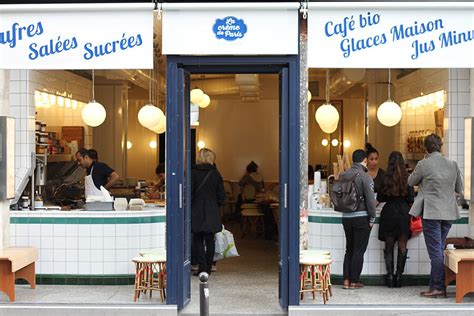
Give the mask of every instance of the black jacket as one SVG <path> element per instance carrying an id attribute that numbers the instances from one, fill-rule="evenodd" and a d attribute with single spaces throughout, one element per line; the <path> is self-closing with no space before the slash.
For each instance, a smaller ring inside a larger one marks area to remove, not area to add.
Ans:
<path id="1" fill-rule="evenodd" d="M 223 180 L 218 170 L 213 165 L 207 164 L 201 164 L 195 166 L 192 171 L 191 178 L 192 205 L 191 214 L 191 225 L 193 234 L 202 232 L 207 233 L 216 233 L 222 230 L 222 226 L 219 208 L 224 203 L 225 195 Z M 205 180 L 204 185 L 200 185 Z M 209 172 L 209 176 L 205 179 Z"/>

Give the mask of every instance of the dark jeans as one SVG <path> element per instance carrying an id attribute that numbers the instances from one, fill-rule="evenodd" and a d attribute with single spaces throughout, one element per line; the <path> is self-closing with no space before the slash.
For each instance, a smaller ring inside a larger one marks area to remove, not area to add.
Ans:
<path id="1" fill-rule="evenodd" d="M 444 254 L 444 250 L 447 236 L 453 222 L 454 221 L 423 219 L 423 232 L 427 249 L 431 262 L 430 289 L 445 290 Z"/>
<path id="2" fill-rule="evenodd" d="M 195 247 L 195 251 L 197 262 L 199 266 L 199 272 L 205 272 L 210 273 L 212 267 L 215 250 L 215 238 L 214 233 L 196 233 L 192 235 L 194 236 L 194 241 L 193 246 Z"/>
<path id="3" fill-rule="evenodd" d="M 369 221 L 368 217 L 356 217 L 352 218 L 343 218 L 342 221 L 346 239 L 346 251 L 343 266 L 343 276 L 344 280 L 350 280 L 351 283 L 358 283 L 363 266 L 364 254 L 367 248 L 371 229 L 369 225 Z"/>

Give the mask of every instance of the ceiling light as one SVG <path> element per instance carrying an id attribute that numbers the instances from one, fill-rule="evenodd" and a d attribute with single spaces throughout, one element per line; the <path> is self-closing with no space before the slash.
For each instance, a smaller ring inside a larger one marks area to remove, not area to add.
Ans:
<path id="1" fill-rule="evenodd" d="M 209 96 L 206 94 L 204 94 L 201 100 L 197 104 L 200 108 L 204 108 L 208 107 L 211 101 Z"/>
<path id="2" fill-rule="evenodd" d="M 191 103 L 197 104 L 202 101 L 202 100 L 204 96 L 204 92 L 200 89 L 194 88 L 196 89 L 192 89 L 190 93 L 190 99 Z"/>
<path id="3" fill-rule="evenodd" d="M 93 68 L 92 73 L 92 99 L 82 110 L 82 118 L 86 125 L 93 127 L 96 127 L 100 125 L 105 121 L 106 117 L 106 111 L 103 105 L 95 101 L 95 74 Z"/>
<path id="4" fill-rule="evenodd" d="M 329 134 L 334 132 L 337 128 L 339 120 L 339 114 L 336 108 L 330 103 L 329 98 L 329 68 L 326 71 L 326 102 L 317 109 L 315 114 L 315 118 L 320 127 L 324 132 Z"/>
<path id="5" fill-rule="evenodd" d="M 138 120 L 141 125 L 145 127 L 150 129 L 162 122 L 165 118 L 163 111 L 157 107 L 152 104 L 147 104 L 140 109 L 138 113 Z"/>
<path id="6" fill-rule="evenodd" d="M 399 105 L 390 99 L 391 79 L 391 72 L 388 68 L 388 100 L 380 105 L 377 111 L 377 117 L 381 124 L 390 127 L 394 126 L 399 123 L 402 117 L 402 111 Z M 417 106 L 421 105 L 421 104 L 417 104 Z"/>

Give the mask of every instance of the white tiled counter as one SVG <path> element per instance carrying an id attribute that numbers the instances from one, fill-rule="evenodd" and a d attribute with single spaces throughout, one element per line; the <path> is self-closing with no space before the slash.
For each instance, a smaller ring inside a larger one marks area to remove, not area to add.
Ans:
<path id="1" fill-rule="evenodd" d="M 166 213 L 165 208 L 147 208 L 142 211 L 82 211 L 78 210 L 66 211 L 12 211 L 10 216 L 11 228 L 11 246 L 33 246 L 39 249 L 40 258 L 36 267 L 38 275 L 53 278 L 52 283 L 57 283 L 53 279 L 73 279 L 65 284 L 74 284 L 77 278 L 85 284 L 94 284 L 103 282 L 96 279 L 107 278 L 110 284 L 123 283 L 131 278 L 134 273 L 134 268 L 131 259 L 139 254 L 139 250 L 165 247 L 165 233 Z M 122 279 L 119 283 L 115 281 Z"/>
<path id="2" fill-rule="evenodd" d="M 336 275 L 342 275 L 343 261 L 345 250 L 345 236 L 342 224 L 342 215 L 332 209 L 309 210 L 309 249 L 326 249 L 331 251 L 332 259 L 331 272 Z M 384 243 L 378 240 L 379 218 L 380 210 L 378 210 L 376 221 L 372 229 L 368 247 L 364 257 L 364 264 L 362 275 L 371 276 L 383 276 L 386 272 L 383 254 Z M 408 242 L 408 257 L 405 269 L 405 274 L 417 276 L 429 276 L 430 272 L 430 262 L 426 248 L 423 234 L 411 238 Z M 468 212 L 464 210 L 461 214 L 461 218 L 454 223 L 449 233 L 448 237 L 460 237 L 469 236 Z"/>

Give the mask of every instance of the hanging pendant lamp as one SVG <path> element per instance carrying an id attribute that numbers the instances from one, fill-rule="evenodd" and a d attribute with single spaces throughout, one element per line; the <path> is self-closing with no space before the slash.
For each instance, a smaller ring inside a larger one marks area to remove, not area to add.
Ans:
<path id="1" fill-rule="evenodd" d="M 380 123 L 385 126 L 390 127 L 397 125 L 400 121 L 402 117 L 402 111 L 399 105 L 393 101 L 390 97 L 391 83 L 391 72 L 388 68 L 388 100 L 380 105 L 377 111 L 377 117 Z"/>
<path id="2" fill-rule="evenodd" d="M 94 69 L 92 69 L 92 100 L 86 105 L 84 107 L 81 114 L 83 120 L 85 124 L 92 127 L 96 127 L 100 125 L 105 121 L 106 117 L 106 111 L 103 105 L 95 101 L 95 76 Z"/>
<path id="3" fill-rule="evenodd" d="M 334 132 L 337 128 L 339 120 L 339 114 L 336 108 L 330 103 L 329 98 L 329 68 L 326 71 L 326 102 L 317 109 L 315 113 L 315 118 L 320 127 L 323 132 L 330 134 Z"/>
<path id="4" fill-rule="evenodd" d="M 149 103 L 144 106 L 139 110 L 138 115 L 138 120 L 141 125 L 149 129 L 151 129 L 162 121 L 164 120 L 164 114 L 162 110 L 155 106 L 152 102 L 152 74 L 150 69 L 149 76 Z"/>

